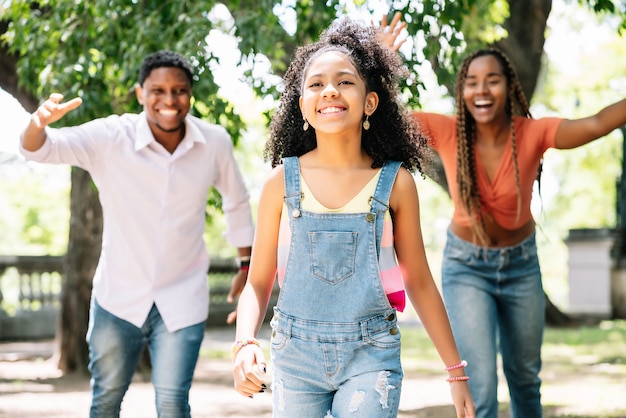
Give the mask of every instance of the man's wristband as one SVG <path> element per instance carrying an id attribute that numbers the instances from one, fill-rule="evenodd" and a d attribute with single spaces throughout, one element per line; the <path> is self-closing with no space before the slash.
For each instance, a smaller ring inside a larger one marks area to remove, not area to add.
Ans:
<path id="1" fill-rule="evenodd" d="M 241 270 L 245 270 L 245 271 L 249 270 L 250 260 L 250 256 L 244 256 L 238 258 L 239 264 L 239 269 Z"/>

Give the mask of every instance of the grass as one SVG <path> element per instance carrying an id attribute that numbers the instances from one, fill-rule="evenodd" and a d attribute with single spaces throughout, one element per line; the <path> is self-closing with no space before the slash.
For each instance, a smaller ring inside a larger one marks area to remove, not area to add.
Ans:
<path id="1" fill-rule="evenodd" d="M 543 366 L 541 374 L 542 382 L 542 400 L 545 418 L 626 418 L 626 320 L 600 321 L 598 324 L 567 328 L 546 328 L 542 350 Z M 406 372 L 429 376 L 443 376 L 441 361 L 425 330 L 416 323 L 409 323 L 402 326 L 403 349 L 402 360 Z M 504 377 L 500 374 L 499 398 L 501 402 L 501 417 L 508 417 L 508 396 Z M 223 360 L 229 358 L 229 351 L 214 349 L 202 352 L 202 356 Z M 268 348 L 264 347 L 268 359 Z M 446 409 L 443 417 L 450 410 Z"/>
<path id="2" fill-rule="evenodd" d="M 542 392 L 544 403 L 553 406 L 555 411 L 564 410 L 564 414 L 554 414 L 549 417 L 585 418 L 596 417 L 626 417 L 626 320 L 614 320 L 601 322 L 596 325 L 559 329 L 548 328 L 545 333 L 542 354 L 544 365 L 541 377 L 543 381 Z"/>
<path id="3" fill-rule="evenodd" d="M 541 374 L 542 382 L 542 403 L 544 407 L 544 418 L 626 418 L 626 320 L 599 321 L 599 324 L 567 328 L 549 328 L 545 330 L 542 352 L 543 366 Z M 405 326 L 402 330 L 403 334 L 403 364 L 406 370 L 428 375 L 441 375 L 441 362 L 430 340 L 422 328 Z M 504 377 L 500 372 L 499 398 L 501 403 L 501 417 L 509 417 L 508 406 L 508 395 Z"/>
<path id="4" fill-rule="evenodd" d="M 613 321 L 602 321 L 596 326 L 584 326 L 571 329 L 547 329 L 544 338 L 543 356 L 545 361 L 560 362 L 565 358 L 569 359 L 572 365 L 584 363 L 609 364 L 626 367 L 626 320 L 615 320 Z"/>
<path id="5" fill-rule="evenodd" d="M 612 320 L 610 321 L 601 321 L 597 325 L 566 328 L 547 328 L 544 335 L 544 341 L 542 352 L 544 362 L 569 363 L 571 367 L 575 368 L 576 364 L 587 363 L 605 363 L 626 367 L 626 320 Z M 440 371 L 440 359 L 424 329 L 416 326 L 402 327 L 403 345 L 403 363 L 412 369 L 411 365 L 416 365 L 419 370 L 428 371 L 432 369 L 432 364 L 437 365 L 435 370 Z"/>
<path id="6" fill-rule="evenodd" d="M 570 372 L 576 372 L 582 365 L 611 365 L 626 373 L 626 320 L 601 321 L 597 326 L 586 326 L 567 328 L 547 328 L 544 335 L 544 342 L 542 350 L 543 361 L 548 365 Z M 441 361 L 430 339 L 422 327 L 410 325 L 402 327 L 402 361 L 405 368 L 426 373 L 441 373 Z M 227 349 L 214 348 L 202 350 L 201 356 L 211 359 L 227 359 L 231 357 Z M 270 352 L 265 352 L 268 357 Z"/>

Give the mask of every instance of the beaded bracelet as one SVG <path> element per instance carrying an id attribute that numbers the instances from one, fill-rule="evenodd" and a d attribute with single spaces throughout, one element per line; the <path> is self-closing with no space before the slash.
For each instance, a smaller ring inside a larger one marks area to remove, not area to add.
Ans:
<path id="1" fill-rule="evenodd" d="M 464 376 L 460 376 L 450 377 L 445 380 L 448 382 L 467 381 L 470 380 L 470 377 L 465 375 Z"/>
<path id="2" fill-rule="evenodd" d="M 463 360 L 458 364 L 446 367 L 445 370 L 448 371 L 466 367 L 468 364 L 466 360 Z"/>
<path id="3" fill-rule="evenodd" d="M 234 342 L 231 348 L 231 356 L 232 360 L 234 360 L 241 349 L 246 346 L 251 344 L 260 347 L 260 344 L 258 340 L 254 338 L 248 338 L 250 339 L 239 340 Z"/>

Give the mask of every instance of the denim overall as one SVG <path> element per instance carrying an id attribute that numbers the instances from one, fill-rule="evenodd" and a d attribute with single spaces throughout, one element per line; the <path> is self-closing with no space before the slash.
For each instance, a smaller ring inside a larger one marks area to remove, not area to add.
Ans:
<path id="1" fill-rule="evenodd" d="M 273 409 L 275 418 L 340 418 L 344 417 L 377 418 L 397 416 L 403 372 L 400 362 L 400 334 L 395 313 L 383 289 L 378 267 L 378 258 L 384 218 L 390 194 L 400 163 L 390 162 L 383 167 L 374 195 L 370 200 L 370 211 L 365 213 L 313 213 L 302 210 L 299 163 L 296 157 L 284 158 L 286 201 L 290 219 L 291 241 L 285 276 L 272 321 L 271 358 L 274 369 L 273 386 Z"/>

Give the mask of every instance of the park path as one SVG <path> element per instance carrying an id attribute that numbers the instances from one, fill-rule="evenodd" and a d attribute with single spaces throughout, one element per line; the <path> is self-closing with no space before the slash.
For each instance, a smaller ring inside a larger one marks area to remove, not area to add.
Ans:
<path id="1" fill-rule="evenodd" d="M 55 343 L 51 340 L 40 341 L 1 343 L 0 348 L 0 418 L 87 418 L 90 400 L 88 377 L 74 375 L 62 376 L 56 366 L 54 355 Z M 201 356 L 196 371 L 190 397 L 193 418 L 211 418 L 244 417 L 271 418 L 271 393 L 257 394 L 253 400 L 243 397 L 232 388 L 231 364 L 229 359 L 220 360 L 211 359 Z M 404 383 L 402 398 L 403 412 L 400 417 L 428 417 L 453 416 L 453 409 L 450 405 L 448 385 L 441 375 L 436 377 L 418 379 L 409 375 Z M 121 418 L 155 418 L 154 393 L 151 384 L 138 377 L 129 389 L 122 406 Z M 206 331 L 202 350 L 228 351 L 234 338 L 234 328 L 217 328 Z M 261 342 L 269 340 L 269 330 L 265 326 L 260 335 Z M 417 409 L 421 409 L 419 415 L 414 414 Z"/>
<path id="2" fill-rule="evenodd" d="M 88 377 L 74 375 L 62 376 L 56 367 L 54 341 L 0 343 L 0 418 L 87 418 L 90 400 Z M 542 395 L 545 417 L 614 418 L 626 418 L 622 412 L 626 410 L 626 371 L 621 367 L 613 367 L 608 372 L 595 366 L 581 366 L 573 372 L 563 373 L 562 365 L 544 361 Z M 229 359 L 209 359 L 206 353 L 210 351 L 228 352 L 234 337 L 234 327 L 208 329 L 202 347 L 203 353 L 197 367 L 190 397 L 193 418 L 271 418 L 271 393 L 258 394 L 253 400 L 243 397 L 232 388 L 231 363 Z M 399 418 L 447 418 L 455 416 L 454 409 L 450 404 L 449 388 L 444 374 L 428 375 L 407 369 L 401 399 Z M 131 386 L 123 402 L 121 418 L 156 418 L 152 385 L 138 377 Z M 500 418 L 508 417 L 508 397 L 506 385 L 501 377 L 498 397 L 502 403 Z M 269 329 L 265 326 L 258 337 L 265 346 L 269 343 Z"/>

